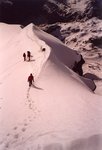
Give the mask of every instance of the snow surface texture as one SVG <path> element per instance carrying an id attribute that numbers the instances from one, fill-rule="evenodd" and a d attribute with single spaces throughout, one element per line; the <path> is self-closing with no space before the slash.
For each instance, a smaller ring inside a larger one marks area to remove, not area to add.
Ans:
<path id="1" fill-rule="evenodd" d="M 80 60 L 80 56 L 74 51 L 66 47 L 64 44 L 54 37 L 40 30 L 35 26 L 31 24 L 26 27 L 21 29 L 19 25 L 14 25 L 0 24 L 0 33 L 2 32 L 3 37 L 0 37 L 1 42 L 0 47 L 0 150 L 87 150 L 101 150 L 102 148 L 102 97 L 93 93 L 90 88 L 93 88 L 93 84 L 87 81 L 89 84 L 85 85 L 86 79 L 83 83 L 83 78 L 79 76 L 71 70 L 75 62 Z M 26 61 L 25 63 L 23 60 L 22 54 L 29 50 L 31 51 L 32 58 L 30 62 Z M 33 73 L 35 80 L 34 84 L 30 89 L 28 85 L 27 80 L 30 73 Z M 47 51 L 42 51 L 43 46 Z"/>

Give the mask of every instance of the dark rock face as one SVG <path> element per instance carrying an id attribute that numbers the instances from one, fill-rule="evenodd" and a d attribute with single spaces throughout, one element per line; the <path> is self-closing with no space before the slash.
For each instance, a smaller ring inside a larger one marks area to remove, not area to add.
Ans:
<path id="1" fill-rule="evenodd" d="M 52 32 L 58 29 L 60 30 L 61 27 L 59 25 L 55 24 L 52 25 L 44 26 L 44 29 L 42 29 L 46 32 L 51 34 Z"/>
<path id="2" fill-rule="evenodd" d="M 57 0 L 2 0 L 0 4 L 0 21 L 2 22 L 11 23 L 28 24 L 32 22 L 36 24 L 49 23 L 61 22 L 78 21 L 84 21 L 92 17 L 97 17 L 101 19 L 102 19 L 102 1 L 98 0 Z"/>
<path id="3" fill-rule="evenodd" d="M 0 22 L 10 23 L 13 24 L 21 24 L 26 25 L 32 22 L 36 22 L 35 23 L 39 20 L 39 17 L 42 13 L 43 15 L 42 8 L 42 7 L 46 0 L 19 0 L 2 0 L 0 4 Z M 9 3 L 6 2 L 10 1 L 9 2 Z M 40 21 L 39 22 L 40 24 Z"/>
<path id="4" fill-rule="evenodd" d="M 88 19 L 93 17 L 97 17 L 101 19 L 102 19 L 102 2 L 101 2 L 98 0 L 79 0 L 81 1 L 77 0 L 64 0 L 60 1 L 54 0 L 55 1 L 48 0 L 44 6 L 45 11 L 47 16 L 47 19 L 49 23 L 62 22 L 67 22 L 76 20 L 77 21 L 84 20 L 84 21 Z"/>
<path id="5" fill-rule="evenodd" d="M 50 24 L 52 25 L 48 25 L 40 26 L 40 29 L 54 36 L 62 41 L 64 41 L 64 37 L 62 36 L 60 31 L 61 27 L 57 24 Z"/>
<path id="6" fill-rule="evenodd" d="M 89 40 L 90 43 L 92 43 L 93 47 L 96 46 L 102 48 L 102 37 L 101 37 L 95 36 L 97 37 L 91 37 Z"/>
<path id="7" fill-rule="evenodd" d="M 80 62 L 76 63 L 76 61 L 74 67 L 71 69 L 80 75 L 81 77 L 83 74 L 82 66 L 85 62 L 81 54 L 81 58 Z"/>
<path id="8" fill-rule="evenodd" d="M 94 16 L 99 17 L 97 18 L 102 19 L 102 0 L 94 0 L 94 11 L 93 12 Z"/>

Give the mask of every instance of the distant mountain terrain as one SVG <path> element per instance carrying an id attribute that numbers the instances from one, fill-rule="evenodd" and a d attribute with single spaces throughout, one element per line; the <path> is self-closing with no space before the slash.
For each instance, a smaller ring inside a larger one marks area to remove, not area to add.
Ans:
<path id="1" fill-rule="evenodd" d="M 13 24 L 23 24 L 25 25 L 30 23 L 31 22 L 36 22 L 37 19 L 35 18 L 37 18 L 41 15 L 39 14 L 42 14 L 42 8 L 44 1 L 36 0 L 32 1 L 34 0 L 2 0 L 0 4 L 0 22 L 3 22 Z"/>
<path id="2" fill-rule="evenodd" d="M 97 17 L 101 19 L 102 19 L 102 1 L 96 0 L 89 0 L 91 1 L 87 0 L 59 0 L 61 1 L 55 0 L 48 0 L 44 6 L 44 9 L 45 7 L 47 14 L 48 12 L 48 18 L 49 22 L 54 22 L 58 21 L 65 22 L 77 20 L 76 21 L 82 20 L 86 20 L 93 17 Z"/>
<path id="3" fill-rule="evenodd" d="M 1 13 L 0 14 L 0 20 L 1 22 L 12 23 L 28 24 L 31 22 L 36 23 L 34 24 L 48 23 L 63 22 L 67 22 L 76 20 L 77 21 L 81 20 L 86 20 L 93 17 L 97 17 L 100 19 L 102 19 L 102 1 L 100 0 L 59 0 L 38 0 L 31 1 L 33 0 L 21 0 L 23 1 L 17 0 L 2 0 L 0 4 L 0 9 Z"/>

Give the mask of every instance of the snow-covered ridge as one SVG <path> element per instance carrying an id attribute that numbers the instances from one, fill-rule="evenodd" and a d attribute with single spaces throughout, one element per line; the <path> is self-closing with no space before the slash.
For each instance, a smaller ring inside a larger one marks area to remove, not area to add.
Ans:
<path id="1" fill-rule="evenodd" d="M 26 27 L 22 29 L 18 25 L 16 26 L 11 25 L 11 26 L 4 24 L 5 28 L 9 31 L 15 32 L 15 36 L 10 34 L 10 41 L 8 36 L 8 40 L 0 39 L 2 44 L 0 47 L 0 114 L 0 150 L 29 150 L 27 149 L 36 150 L 52 150 L 59 149 L 64 150 L 68 149 L 70 150 L 75 149 L 76 146 L 75 143 L 81 141 L 80 148 L 83 150 L 87 144 L 83 145 L 89 138 L 90 142 L 87 145 L 87 150 L 90 150 L 90 147 L 93 147 L 92 137 L 98 141 L 96 134 L 101 141 L 102 127 L 102 121 L 101 117 L 102 113 L 102 97 L 95 94 L 89 89 L 83 81 L 82 77 L 78 75 L 71 70 L 75 62 L 80 60 L 80 56 L 74 51 L 65 46 L 61 41 L 54 37 L 40 30 L 35 26 L 31 24 Z M 22 54 L 28 50 L 31 50 L 32 58 L 30 62 L 26 61 L 25 63 L 23 60 Z M 34 74 L 35 80 L 34 85 L 30 88 L 28 87 L 27 78 L 31 72 Z M 88 82 L 88 83 L 92 89 L 94 84 Z M 100 143 L 96 145 L 100 148 L 101 144 Z M 42 51 L 42 48 L 46 48 L 46 51 Z M 86 138 L 84 143 L 81 139 Z"/>

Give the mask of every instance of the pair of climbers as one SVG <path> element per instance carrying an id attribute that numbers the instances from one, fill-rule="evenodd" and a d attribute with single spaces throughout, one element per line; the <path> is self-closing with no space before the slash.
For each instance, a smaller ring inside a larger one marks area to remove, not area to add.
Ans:
<path id="1" fill-rule="evenodd" d="M 27 57 L 26 59 L 26 53 L 23 53 L 24 62 L 25 61 L 27 60 L 28 57 L 28 61 L 32 60 L 31 59 L 31 52 L 29 51 L 27 51 Z"/>

